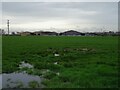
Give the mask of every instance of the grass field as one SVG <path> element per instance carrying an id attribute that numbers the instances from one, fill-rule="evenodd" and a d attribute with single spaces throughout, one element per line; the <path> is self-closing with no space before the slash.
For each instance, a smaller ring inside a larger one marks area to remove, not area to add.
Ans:
<path id="1" fill-rule="evenodd" d="M 118 37 L 89 37 L 69 36 L 19 36 L 3 36 L 2 42 L 3 46 L 3 62 L 2 72 L 5 73 L 10 73 L 15 71 L 19 71 L 19 70 L 18 66 L 21 61 L 25 61 L 33 65 L 34 67 L 34 71 L 28 70 L 28 73 L 42 76 L 46 79 L 42 82 L 46 87 L 51 88 L 100 88 L 105 87 L 110 88 L 117 87 L 118 85 L 118 55 Z M 57 57 L 53 56 L 56 52 L 60 55 Z M 41 72 L 45 71 L 49 70 L 49 72 L 43 73 Z M 56 62 L 59 64 L 54 64 Z"/>
<path id="2" fill-rule="evenodd" d="M 2 72 L 2 36 L 0 36 L 0 75 Z"/>

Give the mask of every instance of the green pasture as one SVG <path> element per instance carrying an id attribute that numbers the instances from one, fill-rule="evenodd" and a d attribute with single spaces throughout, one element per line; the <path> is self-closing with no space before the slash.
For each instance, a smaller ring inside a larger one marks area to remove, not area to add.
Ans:
<path id="1" fill-rule="evenodd" d="M 27 70 L 29 74 L 33 74 L 41 76 L 42 76 L 46 79 L 41 83 L 46 86 L 44 87 L 53 88 L 103 88 L 101 87 L 110 88 L 114 88 L 118 86 L 118 37 L 106 36 L 102 37 L 102 36 L 89 37 L 75 36 L 3 36 L 2 39 L 2 72 L 5 73 L 11 73 L 16 71 L 20 71 L 18 67 L 21 61 L 25 61 L 33 65 L 34 67 L 34 71 L 28 70 Z M 54 56 L 55 53 L 58 53 L 60 55 L 58 57 Z M 48 70 L 50 71 L 43 73 L 43 71 L 47 71 Z M 56 62 L 59 64 L 54 64 Z"/>

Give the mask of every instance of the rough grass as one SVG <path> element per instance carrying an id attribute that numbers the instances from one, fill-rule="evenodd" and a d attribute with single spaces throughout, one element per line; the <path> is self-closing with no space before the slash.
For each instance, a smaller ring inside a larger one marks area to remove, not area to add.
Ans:
<path id="1" fill-rule="evenodd" d="M 118 37 L 94 37 L 64 36 L 28 36 L 24 37 L 16 36 L 3 36 L 3 73 L 10 73 L 19 70 L 18 66 L 21 61 L 26 61 L 34 66 L 34 71 L 27 71 L 31 74 L 42 75 L 46 79 L 42 82 L 46 87 L 51 88 L 97 88 L 105 87 L 110 88 L 117 87 L 118 85 L 118 65 Z M 54 55 L 55 53 L 59 53 L 60 57 L 55 57 Z M 54 64 L 56 62 L 59 64 Z"/>
<path id="2" fill-rule="evenodd" d="M 0 73 L 2 73 L 2 36 L 0 36 Z"/>

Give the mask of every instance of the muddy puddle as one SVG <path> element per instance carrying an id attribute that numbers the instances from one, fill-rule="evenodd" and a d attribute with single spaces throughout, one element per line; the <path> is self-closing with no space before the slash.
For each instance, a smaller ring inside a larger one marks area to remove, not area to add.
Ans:
<path id="1" fill-rule="evenodd" d="M 43 85 L 41 83 L 43 79 L 42 77 L 34 75 L 30 75 L 27 73 L 25 72 L 27 71 L 22 71 L 24 72 L 16 72 L 7 74 L 7 73 L 0 74 L 0 77 L 2 77 L 2 88 L 43 88 Z M 19 69 L 20 68 L 28 67 L 29 69 L 33 69 L 33 66 L 28 63 L 25 63 L 24 61 L 20 63 L 22 64 L 19 65 Z"/>

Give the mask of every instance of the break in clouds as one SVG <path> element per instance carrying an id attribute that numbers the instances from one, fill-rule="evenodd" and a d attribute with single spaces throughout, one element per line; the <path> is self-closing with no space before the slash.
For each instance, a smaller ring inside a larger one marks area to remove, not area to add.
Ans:
<path id="1" fill-rule="evenodd" d="M 2 3 L 2 15 L 3 27 L 6 31 L 7 29 L 6 23 L 8 18 L 10 21 L 10 30 L 13 31 L 37 31 L 41 30 L 46 31 L 55 31 L 60 32 L 72 29 L 73 30 L 84 32 L 95 31 L 117 31 L 118 27 L 117 28 L 118 18 L 118 3 L 116 2 L 74 2 L 43 2 L 40 3 L 34 2 L 35 3 L 31 2 L 6 2 Z"/>

